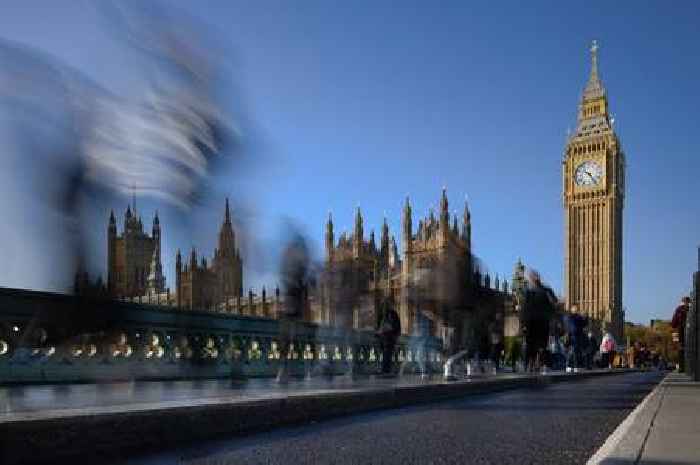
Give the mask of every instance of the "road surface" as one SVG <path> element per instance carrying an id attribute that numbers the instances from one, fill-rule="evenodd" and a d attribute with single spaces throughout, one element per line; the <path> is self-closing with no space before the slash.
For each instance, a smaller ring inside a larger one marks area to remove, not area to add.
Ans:
<path id="1" fill-rule="evenodd" d="M 470 396 L 463 399 L 359 415 L 236 438 L 214 440 L 138 457 L 126 456 L 112 463 L 126 463 L 142 465 L 179 464 L 197 465 L 278 464 L 464 464 L 584 464 L 626 416 L 663 377 L 659 372 L 650 372 L 596 377 L 574 382 L 559 383 L 540 388 L 519 389 L 500 393 Z"/>

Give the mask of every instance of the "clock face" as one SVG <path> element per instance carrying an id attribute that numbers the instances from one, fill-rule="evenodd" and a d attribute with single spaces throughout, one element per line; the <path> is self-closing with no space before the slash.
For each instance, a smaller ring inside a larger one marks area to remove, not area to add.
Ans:
<path id="1" fill-rule="evenodd" d="M 576 168 L 575 177 L 576 184 L 580 186 L 594 186 L 599 184 L 603 174 L 601 166 L 594 161 L 589 160 L 582 163 Z"/>

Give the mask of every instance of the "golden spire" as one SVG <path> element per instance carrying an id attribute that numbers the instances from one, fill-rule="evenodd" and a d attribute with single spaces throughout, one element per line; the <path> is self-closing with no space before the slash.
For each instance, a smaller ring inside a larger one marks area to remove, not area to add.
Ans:
<path id="1" fill-rule="evenodd" d="M 589 100 L 605 96 L 605 90 L 598 74 L 598 51 L 599 47 L 596 40 L 593 40 L 590 50 L 591 54 L 591 69 L 588 82 L 584 90 L 583 97 L 584 100 Z"/>

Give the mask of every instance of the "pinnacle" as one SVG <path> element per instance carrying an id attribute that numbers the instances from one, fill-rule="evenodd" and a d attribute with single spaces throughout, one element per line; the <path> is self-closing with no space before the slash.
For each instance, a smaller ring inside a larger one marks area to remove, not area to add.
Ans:
<path id="1" fill-rule="evenodd" d="M 587 83 L 583 93 L 583 99 L 588 100 L 601 97 L 605 95 L 605 90 L 598 74 L 598 51 L 599 47 L 596 40 L 593 41 L 591 48 L 591 69 L 588 82 Z"/>

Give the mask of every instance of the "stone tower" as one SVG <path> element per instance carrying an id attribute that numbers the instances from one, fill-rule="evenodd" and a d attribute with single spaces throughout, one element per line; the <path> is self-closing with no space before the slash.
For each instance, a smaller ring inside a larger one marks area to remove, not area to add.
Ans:
<path id="1" fill-rule="evenodd" d="M 614 130 L 606 92 L 598 74 L 598 46 L 594 40 L 591 50 L 592 61 L 590 75 L 579 105 L 576 130 L 568 139 L 562 161 L 564 220 L 565 240 L 565 273 L 564 282 L 567 309 L 592 317 L 610 329 L 619 342 L 622 335 L 624 316 L 622 308 L 622 245 L 625 159 L 620 142 Z"/>
<path id="2" fill-rule="evenodd" d="M 113 210 L 110 214 L 108 229 L 108 293 L 114 297 L 134 297 L 144 295 L 148 292 L 163 292 L 165 288 L 165 280 L 162 274 L 161 258 L 160 254 L 161 232 L 157 211 L 154 217 L 151 237 L 144 231 L 142 221 L 134 206 L 133 213 L 131 206 L 128 206 L 125 215 L 123 235 L 119 236 L 117 230 L 116 220 Z"/>
<path id="3" fill-rule="evenodd" d="M 240 258 L 240 254 L 236 244 L 236 239 L 232 224 L 230 215 L 229 202 L 227 197 L 225 204 L 225 208 L 224 221 L 220 229 L 218 244 L 218 248 L 215 250 L 213 264 L 217 274 L 218 293 L 224 298 L 237 297 L 242 295 L 243 284 L 242 283 L 242 262 Z"/>
<path id="4" fill-rule="evenodd" d="M 243 287 L 242 261 L 239 249 L 236 244 L 236 238 L 231 219 L 228 198 L 226 201 L 224 219 L 219 233 L 218 246 L 214 251 L 214 257 L 210 264 L 204 256 L 198 261 L 196 248 L 192 249 L 188 263 L 183 262 L 180 250 L 176 253 L 176 280 L 177 306 L 181 308 L 200 310 L 225 306 L 225 302 L 242 297 Z"/>

